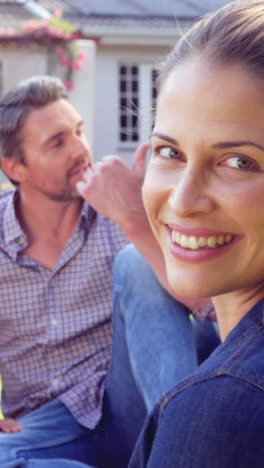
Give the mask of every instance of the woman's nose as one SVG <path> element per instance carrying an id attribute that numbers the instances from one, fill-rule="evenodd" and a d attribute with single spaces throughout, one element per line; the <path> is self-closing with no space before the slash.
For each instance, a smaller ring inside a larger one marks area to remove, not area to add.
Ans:
<path id="1" fill-rule="evenodd" d="M 198 213 L 208 213 L 214 208 L 214 202 L 209 190 L 208 181 L 204 174 L 192 171 L 186 169 L 179 178 L 173 187 L 172 187 L 168 202 L 173 211 L 180 217 L 186 217 Z"/>

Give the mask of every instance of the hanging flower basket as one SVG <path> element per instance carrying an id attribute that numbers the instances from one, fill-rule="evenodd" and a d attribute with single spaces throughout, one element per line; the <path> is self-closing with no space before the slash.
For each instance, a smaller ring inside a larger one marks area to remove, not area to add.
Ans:
<path id="1" fill-rule="evenodd" d="M 59 64 L 64 69 L 63 78 L 64 84 L 68 90 L 74 89 L 74 73 L 82 69 L 85 58 L 85 51 L 80 48 L 79 39 L 86 37 L 70 23 L 63 20 L 60 11 L 56 11 L 49 20 L 41 20 L 33 19 L 28 21 L 22 25 L 14 28 L 0 28 L 0 46 L 18 47 L 30 43 L 36 43 L 44 47 L 48 47 L 53 49 Z"/>

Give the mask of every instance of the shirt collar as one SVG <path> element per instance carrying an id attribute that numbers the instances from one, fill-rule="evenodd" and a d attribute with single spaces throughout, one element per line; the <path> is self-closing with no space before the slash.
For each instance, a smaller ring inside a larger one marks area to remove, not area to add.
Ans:
<path id="1" fill-rule="evenodd" d="M 5 210 L 3 219 L 4 223 L 3 224 L 4 242 L 7 247 L 16 244 L 17 247 L 16 250 L 22 250 L 27 244 L 27 239 L 25 234 L 22 230 L 15 213 L 15 202 L 18 196 L 18 190 L 12 190 L 11 195 L 8 200 Z"/>
<path id="2" fill-rule="evenodd" d="M 85 202 L 84 201 L 82 208 L 79 224 L 79 229 L 83 229 L 85 232 L 89 232 L 89 231 L 97 216 L 97 212 L 93 209 L 93 207 Z"/>
<path id="3" fill-rule="evenodd" d="M 11 195 L 7 202 L 5 210 L 3 219 L 3 223 L 4 243 L 7 248 L 18 251 L 24 249 L 27 244 L 27 238 L 20 225 L 16 215 L 15 208 L 15 203 L 17 198 L 19 194 L 17 189 L 13 190 L 12 188 Z M 78 228 L 88 233 L 97 216 L 97 212 L 91 206 L 84 202 L 82 208 L 79 224 Z"/>
<path id="4" fill-rule="evenodd" d="M 264 298 L 257 303 L 243 316 L 239 322 L 229 334 L 225 341 L 234 340 L 241 340 L 242 336 L 245 339 L 252 334 L 252 332 L 264 329 Z"/>

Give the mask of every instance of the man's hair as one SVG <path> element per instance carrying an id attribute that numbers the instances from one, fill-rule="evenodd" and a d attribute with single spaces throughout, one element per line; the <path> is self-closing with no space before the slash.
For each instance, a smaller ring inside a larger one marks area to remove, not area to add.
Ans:
<path id="1" fill-rule="evenodd" d="M 68 97 L 66 90 L 60 79 L 49 76 L 35 76 L 22 81 L 13 89 L 0 100 L 0 161 L 5 158 L 16 157 L 19 161 L 24 162 L 24 154 L 21 146 L 22 140 L 22 131 L 25 120 L 32 110 L 41 108 L 60 99 L 67 99 Z"/>
<path id="2" fill-rule="evenodd" d="M 235 1 L 225 6 L 220 9 L 205 16 L 187 31 L 187 32 L 177 43 L 169 54 L 161 64 L 158 73 L 157 83 L 159 91 L 168 76 L 173 70 L 176 65 L 187 57 L 196 54 L 202 54 L 213 64 L 229 64 L 238 63 L 254 76 L 263 80 L 264 76 L 264 1 L 245 0 L 243 1 Z"/>

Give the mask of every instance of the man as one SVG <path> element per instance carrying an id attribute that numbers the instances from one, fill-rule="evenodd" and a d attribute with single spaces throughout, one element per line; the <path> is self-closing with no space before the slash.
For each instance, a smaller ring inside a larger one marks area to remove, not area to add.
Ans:
<path id="1" fill-rule="evenodd" d="M 0 369 L 3 384 L 2 405 L 6 420 L 1 423 L 0 446 L 0 468 L 33 466 L 34 459 L 45 459 L 36 467 L 50 458 L 76 459 L 89 464 L 119 467 L 126 466 L 128 457 L 145 415 L 145 408 L 134 384 L 126 353 L 116 368 L 114 354 L 106 383 L 111 351 L 111 272 L 113 260 L 120 249 L 131 240 L 151 264 L 162 282 L 168 289 L 162 259 L 147 222 L 141 199 L 141 189 L 147 145 L 137 151 L 131 170 L 117 158 L 110 157 L 93 166 L 89 146 L 82 129 L 83 123 L 81 117 L 68 101 L 64 87 L 58 79 L 47 77 L 34 77 L 21 83 L 0 101 L 0 148 L 2 169 L 17 189 L 3 192 L 0 198 Z M 84 203 L 76 188 L 76 183 L 80 191 L 84 190 L 90 205 Z M 124 339 L 120 331 L 113 331 L 120 334 L 119 346 Z"/>

